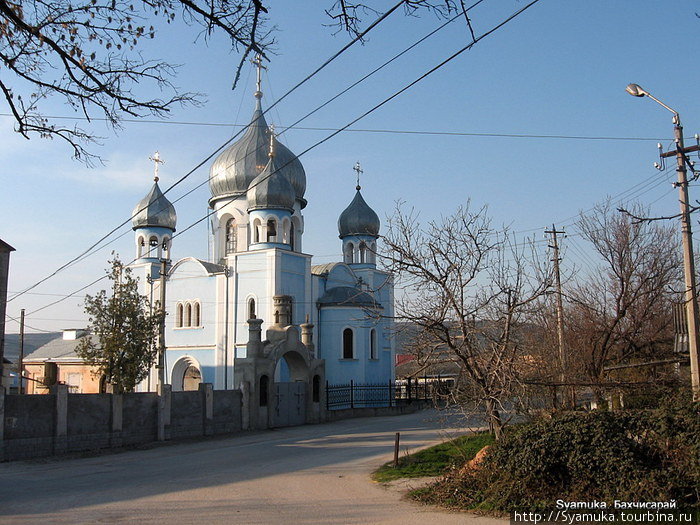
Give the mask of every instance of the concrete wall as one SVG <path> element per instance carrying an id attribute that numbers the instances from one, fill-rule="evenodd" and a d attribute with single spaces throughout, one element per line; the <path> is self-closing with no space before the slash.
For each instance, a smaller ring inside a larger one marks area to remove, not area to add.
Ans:
<path id="1" fill-rule="evenodd" d="M 6 461 L 110 448 L 154 442 L 161 436 L 165 440 L 242 431 L 242 397 L 240 391 L 213 391 L 211 384 L 201 384 L 199 391 L 173 392 L 165 388 L 163 400 L 155 393 L 101 394 L 70 394 L 66 385 L 59 385 L 48 395 L 6 395 L 0 388 L 0 461 Z"/>

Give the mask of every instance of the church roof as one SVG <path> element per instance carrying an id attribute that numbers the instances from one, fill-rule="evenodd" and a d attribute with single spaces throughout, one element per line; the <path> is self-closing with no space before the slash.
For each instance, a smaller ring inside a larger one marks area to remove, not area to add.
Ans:
<path id="1" fill-rule="evenodd" d="M 344 265 L 344 263 L 338 262 L 331 262 L 333 263 L 328 263 L 317 265 L 313 265 L 311 268 L 311 273 L 314 275 L 323 276 L 329 274 L 333 269 L 335 267 L 339 265 Z"/>
<path id="2" fill-rule="evenodd" d="M 134 230 L 144 227 L 161 227 L 168 228 L 175 232 L 176 223 L 177 219 L 175 209 L 171 202 L 167 199 L 161 191 L 158 185 L 158 178 L 156 177 L 154 184 L 148 194 L 138 202 L 133 211 L 132 216 L 132 225 Z"/>
<path id="3" fill-rule="evenodd" d="M 262 111 L 260 102 L 261 92 L 256 92 L 257 103 L 251 121 L 242 137 L 227 148 L 214 160 L 210 170 L 209 184 L 212 200 L 222 197 L 242 194 L 246 192 L 253 181 L 263 170 L 268 162 L 268 153 L 270 141 L 270 131 Z M 306 187 L 306 178 L 304 168 L 296 155 L 274 137 L 274 149 L 278 165 L 283 175 L 293 187 L 295 194 L 295 198 L 303 201 Z"/>
<path id="4" fill-rule="evenodd" d="M 360 187 L 358 184 L 356 194 L 354 198 L 347 208 L 342 212 L 338 220 L 338 224 L 339 236 L 342 238 L 349 235 L 365 235 L 378 236 L 380 225 L 380 220 L 376 213 L 367 204 L 363 198 L 360 191 Z"/>
<path id="5" fill-rule="evenodd" d="M 279 166 L 276 151 L 273 157 L 271 156 L 265 168 L 251 183 L 247 191 L 248 211 L 256 209 L 285 209 L 293 213 L 293 207 L 295 200 L 295 191 L 288 179 L 284 176 L 283 171 Z"/>
<path id="6" fill-rule="evenodd" d="M 361 306 L 380 307 L 371 295 L 357 288 L 342 286 L 329 288 L 322 297 L 318 301 L 319 304 L 328 306 L 332 305 L 337 306 Z"/>

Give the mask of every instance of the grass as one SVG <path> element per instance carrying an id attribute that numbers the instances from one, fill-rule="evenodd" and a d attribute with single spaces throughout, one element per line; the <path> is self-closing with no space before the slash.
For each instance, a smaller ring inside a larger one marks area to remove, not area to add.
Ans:
<path id="1" fill-rule="evenodd" d="M 398 467 L 393 467 L 393 461 L 382 466 L 372 474 L 372 479 L 379 482 L 386 482 L 403 478 L 411 478 L 442 475 L 453 466 L 462 464 L 472 459 L 478 451 L 495 441 L 489 433 L 477 433 L 463 436 L 400 458 Z"/>

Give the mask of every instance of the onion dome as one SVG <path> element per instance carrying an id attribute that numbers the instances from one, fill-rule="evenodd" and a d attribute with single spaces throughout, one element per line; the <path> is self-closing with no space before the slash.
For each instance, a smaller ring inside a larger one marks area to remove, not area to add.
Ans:
<path id="1" fill-rule="evenodd" d="M 134 230 L 146 227 L 161 227 L 170 229 L 175 232 L 177 219 L 174 206 L 164 195 L 161 191 L 158 185 L 158 177 L 155 177 L 153 186 L 146 196 L 138 202 L 133 211 L 132 216 L 132 226 Z"/>
<path id="2" fill-rule="evenodd" d="M 275 154 L 270 156 L 268 163 L 262 171 L 251 183 L 247 191 L 248 211 L 259 209 L 282 209 L 293 212 L 293 207 L 295 200 L 295 192 L 293 187 L 287 178 L 283 175 L 283 169 L 278 169 L 277 151 Z"/>
<path id="3" fill-rule="evenodd" d="M 212 197 L 210 202 L 219 198 L 245 193 L 253 180 L 260 174 L 268 162 L 268 150 L 270 142 L 270 132 L 262 111 L 260 100 L 262 93 L 256 90 L 256 108 L 250 123 L 242 137 L 222 152 L 214 161 L 210 170 L 209 185 Z M 302 201 L 302 208 L 307 203 L 303 199 L 306 187 L 306 178 L 304 169 L 298 158 L 285 146 L 275 138 L 274 143 L 275 154 L 283 176 L 290 182 L 295 193 L 295 198 Z"/>
<path id="4" fill-rule="evenodd" d="M 349 235 L 369 235 L 377 237 L 380 229 L 380 220 L 376 213 L 367 205 L 360 192 L 360 187 L 358 184 L 356 195 L 350 204 L 341 214 L 338 220 L 339 237 L 342 238 Z"/>

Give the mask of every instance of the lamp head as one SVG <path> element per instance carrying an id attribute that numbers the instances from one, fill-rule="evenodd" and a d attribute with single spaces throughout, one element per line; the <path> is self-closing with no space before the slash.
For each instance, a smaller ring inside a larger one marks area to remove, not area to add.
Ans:
<path id="1" fill-rule="evenodd" d="M 646 95 L 647 95 L 647 93 L 642 87 L 637 84 L 628 84 L 626 88 L 626 90 L 630 95 L 638 97 L 642 97 Z"/>

